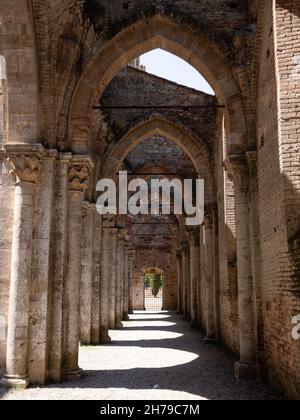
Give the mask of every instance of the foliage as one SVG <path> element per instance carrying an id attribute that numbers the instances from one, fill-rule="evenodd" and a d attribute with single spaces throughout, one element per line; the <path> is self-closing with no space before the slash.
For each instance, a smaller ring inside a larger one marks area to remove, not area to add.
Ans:
<path id="1" fill-rule="evenodd" d="M 159 293 L 159 292 L 163 286 L 163 275 L 159 274 L 146 274 L 145 277 L 145 287 L 147 288 L 151 288 L 152 290 L 152 295 L 156 298 Z"/>

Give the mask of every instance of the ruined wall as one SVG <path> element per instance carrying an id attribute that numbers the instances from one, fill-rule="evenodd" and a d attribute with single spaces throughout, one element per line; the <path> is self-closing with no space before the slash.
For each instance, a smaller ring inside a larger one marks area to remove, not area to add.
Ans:
<path id="1" fill-rule="evenodd" d="M 159 106 L 164 105 L 168 106 L 177 105 L 203 105 L 212 106 L 217 102 L 215 97 L 175 83 L 128 66 L 117 75 L 110 84 L 104 93 L 101 99 L 101 104 L 107 106 L 114 106 L 118 105 L 123 106 Z M 134 126 L 140 121 L 147 120 L 154 114 L 158 114 L 170 121 L 183 126 L 187 132 L 191 133 L 193 137 L 203 142 L 210 154 L 213 148 L 215 133 L 215 124 L 216 112 L 215 108 L 206 108 L 202 109 L 180 110 L 177 109 L 159 110 L 154 109 L 150 110 L 126 110 L 104 111 L 104 116 L 107 123 L 114 135 L 116 141 L 124 135 L 130 128 Z"/>
<path id="2" fill-rule="evenodd" d="M 146 269 L 153 268 L 157 268 L 163 271 L 165 281 L 163 295 L 163 310 L 177 310 L 177 287 L 178 281 L 176 257 L 176 243 L 174 246 L 169 248 L 159 247 L 155 249 L 147 247 L 138 247 L 135 251 L 135 258 L 133 264 L 132 287 L 133 305 L 133 309 L 138 310 L 144 310 L 144 275 Z"/>
<path id="3" fill-rule="evenodd" d="M 37 50 L 35 40 L 34 23 L 31 11 L 26 0 L 2 0 L 0 11 L 0 51 L 2 51 L 4 63 L 0 63 L 0 68 L 6 65 L 9 118 L 8 135 L 11 142 L 35 143 L 38 137 L 39 123 L 39 78 L 38 69 Z"/>
<path id="4" fill-rule="evenodd" d="M 271 381 L 281 387 L 289 391 L 291 395 L 299 395 L 299 344 L 292 340 L 291 334 L 292 326 L 292 316 L 297 307 L 299 312 L 299 299 L 292 289 L 291 268 L 289 257 L 287 222 L 285 209 L 287 202 L 285 194 L 287 183 L 285 172 L 292 174 L 294 163 L 290 161 L 295 147 L 293 119 L 295 110 L 291 109 L 291 120 L 287 114 L 290 104 L 285 102 L 292 96 L 290 91 L 286 90 L 286 97 L 284 91 L 289 87 L 288 80 L 285 80 L 286 74 L 281 67 L 283 63 L 281 55 L 289 54 L 285 58 L 286 65 L 290 66 L 289 60 L 293 47 L 292 38 L 287 38 L 287 34 L 294 36 L 290 26 L 293 17 L 279 8 L 277 12 L 277 26 L 272 2 L 266 2 L 260 56 L 260 69 L 258 83 L 258 160 L 259 204 L 262 259 L 263 299 L 263 309 L 265 328 L 265 355 Z M 282 77 L 281 84 L 284 92 L 279 93 L 279 77 Z M 284 38 L 285 48 L 278 48 L 276 42 L 282 43 Z M 282 120 L 279 119 L 281 104 Z M 274 55 L 277 50 L 279 55 Z M 291 4 L 296 2 L 285 2 Z"/>
<path id="5" fill-rule="evenodd" d="M 236 1 L 228 0 L 214 0 L 214 7 L 211 7 L 211 0 L 203 0 L 200 2 L 196 0 L 166 0 L 158 2 L 157 0 L 148 0 L 146 3 L 139 0 L 85 0 L 86 12 L 97 26 L 98 18 L 105 22 L 104 31 L 109 35 L 116 33 L 124 26 L 139 18 L 159 12 L 171 15 L 183 22 L 196 26 L 209 37 L 215 35 L 215 40 L 221 44 L 230 42 L 231 32 L 249 23 L 250 17 L 247 0 Z M 99 30 L 104 28 L 98 25 Z"/>

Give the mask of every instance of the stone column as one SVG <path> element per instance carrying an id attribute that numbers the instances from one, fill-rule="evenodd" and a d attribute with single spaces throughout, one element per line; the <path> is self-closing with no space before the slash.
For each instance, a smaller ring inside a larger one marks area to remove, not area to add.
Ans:
<path id="1" fill-rule="evenodd" d="M 100 293 L 101 271 L 101 253 L 102 223 L 102 219 L 101 215 L 97 212 L 95 204 L 93 206 L 94 214 L 94 223 L 93 228 L 94 232 L 93 239 L 93 262 L 92 285 L 92 300 L 91 305 L 92 309 L 91 330 L 91 343 L 94 345 L 98 345 L 101 341 L 100 316 Z"/>
<path id="2" fill-rule="evenodd" d="M 199 282 L 198 286 L 199 316 L 200 321 L 202 330 L 206 329 L 205 309 L 206 305 L 206 295 L 205 284 L 206 280 L 205 269 L 205 255 L 204 232 L 204 225 L 201 225 L 199 231 Z"/>
<path id="3" fill-rule="evenodd" d="M 123 313 L 123 317 L 124 321 L 129 320 L 129 286 L 130 288 L 129 281 L 129 268 L 130 260 L 129 262 L 130 254 L 130 250 L 127 245 L 125 248 L 124 269 L 124 298 Z"/>
<path id="4" fill-rule="evenodd" d="M 6 365 L 6 373 L 5 378 L 1 381 L 1 385 L 11 387 L 25 388 L 29 385 L 28 368 L 28 334 L 29 312 L 29 301 L 31 270 L 32 253 L 33 219 L 36 189 L 41 164 L 39 155 L 35 154 L 25 154 L 19 156 L 13 155 L 9 157 L 9 161 L 16 179 L 15 190 L 14 217 L 12 247 L 11 274 L 9 304 Z"/>
<path id="5" fill-rule="evenodd" d="M 94 221 L 94 211 L 89 202 L 84 202 L 82 212 L 83 216 L 82 225 L 83 223 L 82 236 L 82 250 L 81 271 L 80 294 L 80 341 L 84 344 L 91 344 L 92 307 L 92 298 L 93 292 L 92 288 L 93 276 L 93 243 Z"/>
<path id="6" fill-rule="evenodd" d="M 123 298 L 123 294 L 124 284 L 123 286 L 124 278 L 124 234 L 120 228 L 118 235 L 117 242 L 116 266 L 116 273 L 117 271 L 116 280 L 116 302 L 115 311 L 116 329 L 122 329 L 123 327 L 122 323 L 123 317 L 123 311 L 122 306 Z"/>
<path id="7" fill-rule="evenodd" d="M 258 367 L 256 357 L 256 349 L 254 335 L 254 322 L 252 302 L 252 284 L 251 261 L 250 233 L 249 226 L 249 173 L 247 163 L 245 158 L 241 156 L 231 156 L 227 158 L 226 164 L 229 174 L 234 183 L 235 195 L 236 219 L 237 234 L 238 282 L 239 315 L 240 325 L 240 360 L 235 367 L 235 374 L 238 379 L 245 379 L 256 378 L 258 375 Z"/>
<path id="8" fill-rule="evenodd" d="M 28 360 L 30 360 L 28 370 L 30 383 L 36 385 L 42 385 L 46 382 L 47 376 L 47 341 L 48 321 L 50 312 L 49 301 L 49 277 L 50 255 L 50 243 L 51 237 L 54 188 L 54 171 L 57 152 L 53 151 L 42 163 L 40 181 L 37 187 L 35 210 L 33 241 L 32 271 L 31 275 L 30 302 L 28 338 Z"/>
<path id="9" fill-rule="evenodd" d="M 183 283 L 182 274 L 182 254 L 181 250 L 178 250 L 176 255 L 177 259 L 177 273 L 178 277 L 177 292 L 177 311 L 178 313 L 182 313 L 182 281 Z"/>
<path id="10" fill-rule="evenodd" d="M 205 286 L 206 291 L 205 318 L 206 335 L 205 342 L 211 342 L 215 340 L 215 322 L 214 299 L 214 270 L 213 247 L 213 225 L 212 216 L 211 212 L 208 212 L 205 217 L 204 226 L 205 255 Z"/>
<path id="11" fill-rule="evenodd" d="M 121 259 L 122 263 L 121 266 L 121 279 L 122 277 L 121 284 L 121 292 L 120 311 L 120 318 L 122 322 L 124 320 L 123 316 L 124 312 L 124 298 L 125 278 L 125 239 L 124 232 L 122 236 L 121 247 Z"/>
<path id="12" fill-rule="evenodd" d="M 134 249 L 131 249 L 130 253 L 129 262 L 129 313 L 132 314 L 133 312 L 133 267 L 135 255 L 135 253 Z"/>
<path id="13" fill-rule="evenodd" d="M 64 376 L 67 380 L 79 378 L 82 372 L 78 365 L 78 359 L 80 335 L 80 290 L 81 268 L 81 252 L 82 230 L 82 205 L 84 197 L 84 191 L 88 188 L 88 184 L 92 163 L 87 159 L 74 158 L 70 163 L 70 167 L 68 177 L 69 182 L 68 203 L 67 249 L 66 272 L 65 277 L 64 300 L 64 356 L 63 360 Z"/>
<path id="14" fill-rule="evenodd" d="M 183 298 L 183 316 L 185 320 L 189 320 L 188 305 L 188 283 L 189 277 L 188 258 L 188 254 L 189 256 L 188 249 L 188 243 L 184 241 L 181 245 L 182 249 L 182 262 L 183 282 L 183 290 L 182 294 Z"/>
<path id="15" fill-rule="evenodd" d="M 219 341 L 221 337 L 221 330 L 220 309 L 220 281 L 219 246 L 219 239 L 218 241 L 219 234 L 219 230 L 218 209 L 216 205 L 212 209 L 213 238 L 213 281 L 214 303 L 214 317 L 215 339 L 217 341 Z"/>
<path id="16" fill-rule="evenodd" d="M 114 225 L 114 216 L 108 215 L 102 215 L 102 235 L 101 258 L 101 268 L 100 291 L 100 342 L 105 344 L 106 343 L 110 343 L 111 339 L 108 332 L 109 328 L 108 311 L 109 313 L 109 292 L 111 277 L 111 229 Z"/>
<path id="17" fill-rule="evenodd" d="M 66 260 L 67 226 L 68 204 L 68 178 L 69 162 L 72 158 L 72 154 L 62 154 L 56 163 L 55 168 L 55 184 L 54 201 L 52 223 L 50 249 L 49 280 L 49 300 L 48 337 L 47 341 L 48 359 L 48 379 L 55 382 L 60 382 L 62 378 L 63 360 L 63 340 L 64 336 L 63 313 L 64 277 L 65 276 Z"/>
<path id="18" fill-rule="evenodd" d="M 198 229 L 190 229 L 189 232 L 190 261 L 190 304 L 191 324 L 192 328 L 197 328 L 198 308 L 198 298 L 197 296 L 198 292 L 197 285 L 198 287 L 199 267 L 199 234 Z"/>
<path id="19" fill-rule="evenodd" d="M 114 330 L 116 327 L 116 294 L 117 272 L 117 251 L 118 231 L 117 227 L 110 229 L 111 239 L 110 237 L 111 253 L 111 257 L 110 261 L 111 267 L 111 271 L 109 283 L 109 329 Z"/>

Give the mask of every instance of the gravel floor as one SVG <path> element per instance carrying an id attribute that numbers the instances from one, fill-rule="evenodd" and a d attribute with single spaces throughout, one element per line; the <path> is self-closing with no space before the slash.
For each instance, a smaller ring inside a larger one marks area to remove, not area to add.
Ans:
<path id="1" fill-rule="evenodd" d="M 124 330 L 111 332 L 112 344 L 99 347 L 82 347 L 80 353 L 80 366 L 86 371 L 81 381 L 29 389 L 25 391 L 5 391 L 0 389 L 0 399 L 9 400 L 149 400 L 276 400 L 281 399 L 280 395 L 265 385 L 254 383 L 237 383 L 232 374 L 234 360 L 231 355 L 227 354 L 213 345 L 207 345 L 203 343 L 203 338 L 199 332 L 191 330 L 188 324 L 182 321 L 177 314 L 161 312 L 162 313 L 136 312 L 129 322 L 124 323 Z"/>

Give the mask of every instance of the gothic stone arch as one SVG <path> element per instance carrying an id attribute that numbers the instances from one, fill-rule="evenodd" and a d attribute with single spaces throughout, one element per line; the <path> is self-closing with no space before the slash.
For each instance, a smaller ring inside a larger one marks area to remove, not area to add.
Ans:
<path id="1" fill-rule="evenodd" d="M 69 117 L 69 124 L 68 141 L 74 152 L 79 153 L 86 153 L 89 149 L 91 115 L 93 106 L 97 103 L 103 92 L 115 75 L 125 66 L 139 55 L 157 48 L 161 48 L 182 58 L 195 67 L 208 81 L 215 91 L 220 102 L 226 106 L 225 116 L 226 116 L 229 149 L 230 153 L 241 153 L 247 150 L 247 131 L 243 103 L 239 89 L 224 58 L 214 45 L 210 44 L 206 38 L 196 33 L 187 26 L 180 24 L 160 15 L 156 15 L 151 18 L 137 22 L 119 33 L 98 52 L 82 76 L 74 95 L 71 106 Z"/>

